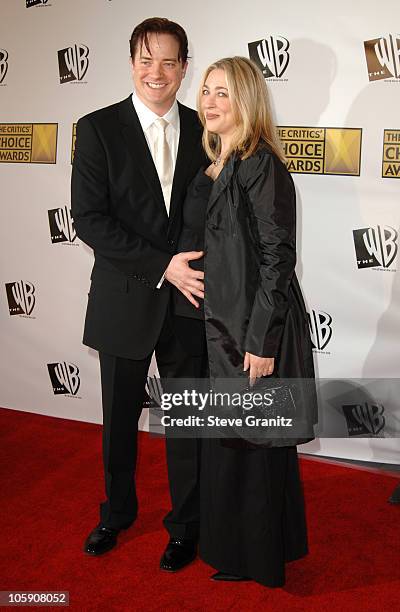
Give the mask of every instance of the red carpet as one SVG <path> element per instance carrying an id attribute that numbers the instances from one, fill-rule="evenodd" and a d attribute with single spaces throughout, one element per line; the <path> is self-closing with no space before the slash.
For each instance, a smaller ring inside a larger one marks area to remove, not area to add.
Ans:
<path id="1" fill-rule="evenodd" d="M 282 611 L 350 610 L 354 611 L 399 610 L 400 588 L 400 507 L 386 503 L 397 481 L 392 476 L 305 459 L 301 461 L 307 507 L 310 547 L 310 556 L 287 566 L 287 583 L 283 589 L 267 589 L 254 583 L 224 584 L 208 581 L 213 569 L 198 561 L 179 573 L 172 575 L 158 571 L 159 557 L 168 538 L 160 522 L 169 505 L 163 441 L 142 434 L 138 468 L 139 518 L 134 527 L 120 536 L 118 547 L 103 557 L 93 559 L 80 552 L 86 533 L 97 523 L 97 504 L 102 498 L 100 450 L 100 426 L 7 410 L 0 410 L 1 493 L 0 590 L 61 590 L 70 592 L 70 606 L 73 610 L 136 611 L 204 611 L 208 610 L 229 611 L 265 610 Z"/>

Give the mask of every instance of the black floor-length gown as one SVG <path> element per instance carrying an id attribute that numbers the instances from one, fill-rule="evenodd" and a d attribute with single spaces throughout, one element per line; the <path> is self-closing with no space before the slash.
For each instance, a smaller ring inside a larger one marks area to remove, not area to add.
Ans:
<path id="1" fill-rule="evenodd" d="M 285 579 L 285 562 L 297 559 L 307 554 L 307 536 L 303 494 L 301 485 L 296 447 L 266 448 L 231 448 L 224 446 L 220 439 L 204 438 L 202 442 L 201 481 L 201 510 L 199 552 L 201 559 L 217 570 L 248 577 L 266 586 L 274 587 L 283 586 Z M 178 251 L 204 250 L 204 232 L 207 203 L 214 183 L 201 169 L 190 185 L 183 210 L 183 228 Z M 180 293 L 176 291 L 175 314 L 186 318 L 190 330 L 190 318 L 195 318 L 193 332 L 198 334 L 198 321 L 204 317 L 203 309 L 196 310 Z M 194 262 L 193 267 L 202 268 L 202 260 Z"/>

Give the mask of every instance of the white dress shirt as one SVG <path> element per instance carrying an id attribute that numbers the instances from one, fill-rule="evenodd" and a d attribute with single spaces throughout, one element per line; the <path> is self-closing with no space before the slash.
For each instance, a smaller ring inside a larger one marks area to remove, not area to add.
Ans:
<path id="1" fill-rule="evenodd" d="M 134 91 L 132 97 L 132 101 L 137 114 L 153 159 L 155 161 L 155 147 L 157 135 L 157 129 L 154 123 L 160 117 L 146 106 L 139 98 Z M 166 114 L 161 117 L 168 122 L 165 133 L 167 142 L 170 149 L 174 173 L 175 169 L 180 133 L 180 123 L 178 105 L 176 99 L 172 106 Z M 162 188 L 167 213 L 169 213 L 172 185 Z"/>
<path id="2" fill-rule="evenodd" d="M 154 122 L 160 117 L 148 108 L 139 98 L 134 91 L 132 97 L 132 102 L 137 114 L 153 159 L 155 159 L 155 146 L 157 135 L 157 129 Z M 174 173 L 175 169 L 180 133 L 180 122 L 178 105 L 176 99 L 169 110 L 163 117 L 168 123 L 165 133 L 167 142 L 170 149 Z M 167 213 L 169 214 L 172 185 L 168 186 L 161 186 Z M 164 280 L 164 274 L 158 283 L 157 290 L 161 287 Z"/>

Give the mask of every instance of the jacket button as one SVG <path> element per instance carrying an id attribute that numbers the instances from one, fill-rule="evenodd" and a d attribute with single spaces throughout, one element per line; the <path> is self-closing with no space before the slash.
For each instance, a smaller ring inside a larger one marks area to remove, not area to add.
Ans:
<path id="1" fill-rule="evenodd" d="M 173 240 L 169 240 L 168 242 L 170 246 L 174 246 L 175 245 L 175 241 Z"/>

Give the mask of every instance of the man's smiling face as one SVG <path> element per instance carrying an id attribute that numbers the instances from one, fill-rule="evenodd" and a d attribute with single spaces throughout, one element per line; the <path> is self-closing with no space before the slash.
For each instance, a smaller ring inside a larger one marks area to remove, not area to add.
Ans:
<path id="1" fill-rule="evenodd" d="M 169 34 L 161 34 L 149 33 L 148 38 L 150 53 L 142 41 L 141 47 L 137 49 L 132 65 L 133 79 L 136 93 L 143 103 L 155 113 L 162 117 L 171 107 L 186 71 L 187 64 L 183 64 L 179 57 L 179 44 L 175 37 Z"/>

